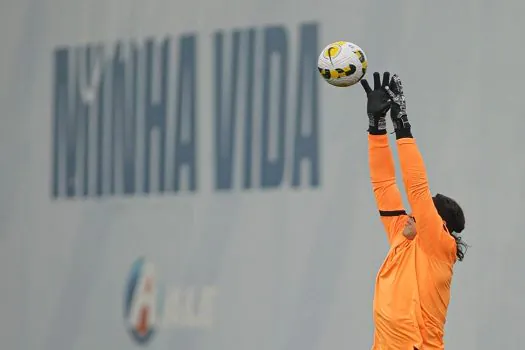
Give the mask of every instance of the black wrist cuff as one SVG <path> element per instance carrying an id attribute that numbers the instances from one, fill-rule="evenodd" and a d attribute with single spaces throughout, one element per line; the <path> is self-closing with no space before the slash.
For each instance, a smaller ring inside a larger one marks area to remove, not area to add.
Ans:
<path id="1" fill-rule="evenodd" d="M 410 127 L 406 128 L 402 128 L 398 129 L 395 130 L 396 135 L 396 139 L 407 138 L 413 138 Z"/>
<path id="2" fill-rule="evenodd" d="M 386 129 L 381 130 L 377 128 L 379 127 L 374 126 L 370 126 L 368 130 L 369 134 L 374 135 L 385 135 L 387 133 Z"/>

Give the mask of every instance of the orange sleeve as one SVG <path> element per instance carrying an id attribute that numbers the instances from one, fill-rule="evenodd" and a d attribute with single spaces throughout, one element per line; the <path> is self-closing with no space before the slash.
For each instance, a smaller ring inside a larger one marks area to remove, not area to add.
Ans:
<path id="1" fill-rule="evenodd" d="M 408 219 L 406 212 L 403 206 L 402 199 L 399 189 L 396 183 L 394 161 L 391 149 L 390 149 L 387 135 L 372 135 L 368 134 L 368 142 L 369 164 L 371 181 L 376 202 L 382 222 L 384 226 L 390 244 L 392 244 L 394 239 L 404 228 Z"/>
<path id="2" fill-rule="evenodd" d="M 408 200 L 415 218 L 418 240 L 427 253 L 442 253 L 449 254 L 455 242 L 452 236 L 445 231 L 443 221 L 435 208 L 429 187 L 425 165 L 421 154 L 413 138 L 402 138 L 397 140 L 399 158 Z"/>

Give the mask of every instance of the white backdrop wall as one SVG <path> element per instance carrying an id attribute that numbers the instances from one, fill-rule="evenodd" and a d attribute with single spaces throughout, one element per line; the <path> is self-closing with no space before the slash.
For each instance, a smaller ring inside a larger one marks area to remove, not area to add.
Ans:
<path id="1" fill-rule="evenodd" d="M 334 40 L 350 40 L 363 47 L 369 58 L 369 72 L 388 70 L 399 73 L 404 80 L 410 121 L 427 164 L 432 189 L 455 197 L 463 205 L 468 221 L 464 236 L 471 246 L 465 260 L 456 267 L 446 334 L 447 349 L 521 349 L 525 284 L 522 259 L 525 158 L 523 150 L 522 65 L 525 52 L 521 37 L 525 4 L 520 1 L 369 1 L 365 2 L 317 1 L 238 1 L 22 0 L 0 3 L 0 99 L 2 111 L 0 146 L 0 296 L 0 340 L 2 349 L 133 349 L 145 346 L 154 349 L 367 349 L 371 346 L 373 282 L 388 246 L 373 201 L 367 170 L 365 96 L 360 86 L 339 90 L 322 82 L 315 65 L 320 48 Z"/>

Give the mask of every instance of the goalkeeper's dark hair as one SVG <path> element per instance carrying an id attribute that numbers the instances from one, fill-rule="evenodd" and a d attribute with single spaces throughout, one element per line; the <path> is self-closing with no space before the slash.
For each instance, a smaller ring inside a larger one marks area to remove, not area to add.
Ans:
<path id="1" fill-rule="evenodd" d="M 456 256 L 459 261 L 463 260 L 468 247 L 459 234 L 462 232 L 465 226 L 465 219 L 463 211 L 460 205 L 456 201 L 451 198 L 441 194 L 437 194 L 433 199 L 434 204 L 440 216 L 445 222 L 446 227 L 449 232 L 455 239 L 457 248 L 456 251 Z"/>

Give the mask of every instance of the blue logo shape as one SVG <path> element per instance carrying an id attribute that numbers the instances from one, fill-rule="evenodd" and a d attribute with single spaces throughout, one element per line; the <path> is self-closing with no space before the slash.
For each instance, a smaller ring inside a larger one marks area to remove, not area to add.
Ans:
<path id="1" fill-rule="evenodd" d="M 124 320 L 128 331 L 133 339 L 140 344 L 145 344 L 149 342 L 158 329 L 163 309 L 163 301 L 164 297 L 162 288 L 156 279 L 155 269 L 153 264 L 140 257 L 133 264 L 129 273 L 125 291 L 124 306 Z"/>

